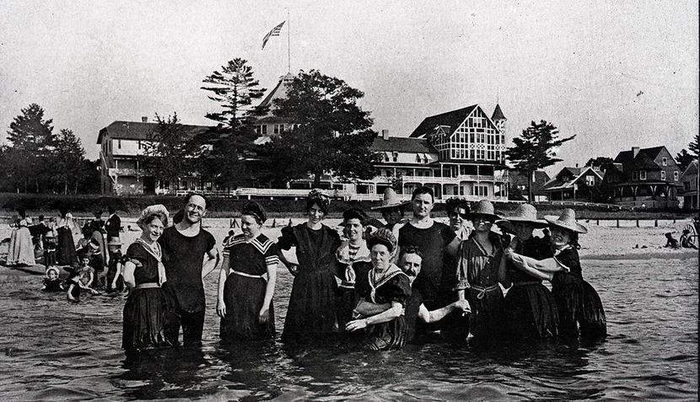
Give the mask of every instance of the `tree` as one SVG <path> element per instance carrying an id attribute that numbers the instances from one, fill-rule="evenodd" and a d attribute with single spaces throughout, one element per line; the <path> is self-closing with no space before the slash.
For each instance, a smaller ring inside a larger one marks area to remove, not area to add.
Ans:
<path id="1" fill-rule="evenodd" d="M 562 139 L 558 139 L 558 129 L 551 123 L 542 120 L 538 123 L 532 121 L 530 126 L 523 130 L 520 138 L 513 138 L 515 146 L 507 149 L 506 154 L 509 161 L 513 164 L 514 168 L 526 173 L 528 178 L 528 200 L 533 201 L 532 186 L 532 173 L 538 169 L 550 166 L 561 161 L 556 155 L 555 149 L 559 147 L 563 144 L 575 138 L 575 135 Z"/>
<path id="2" fill-rule="evenodd" d="M 70 129 L 61 129 L 55 140 L 55 147 L 52 156 L 52 174 L 54 183 L 63 183 L 63 193 L 68 195 L 70 183 L 76 184 L 80 181 L 85 153 L 81 140 Z"/>
<path id="3" fill-rule="evenodd" d="M 143 141 L 142 146 L 144 151 L 140 161 L 143 165 L 145 170 L 152 174 L 157 179 L 163 182 L 176 183 L 180 177 L 194 174 L 197 169 L 197 162 L 202 153 L 202 139 L 200 134 L 195 132 L 181 124 L 175 111 L 172 116 L 168 115 L 165 119 L 156 113 L 157 126 L 151 134 L 148 141 Z"/>
<path id="4" fill-rule="evenodd" d="M 614 160 L 609 157 L 596 157 L 588 160 L 585 165 L 587 167 L 592 167 L 604 172 L 608 171 L 608 170 L 614 166 Z"/>
<path id="5" fill-rule="evenodd" d="M 381 160 L 381 154 L 370 151 L 370 147 L 377 133 L 371 129 L 372 123 L 369 112 L 362 110 L 356 103 L 365 95 L 361 91 L 351 87 L 341 79 L 324 75 L 315 69 L 307 73 L 303 71 L 289 83 L 286 98 L 276 99 L 273 114 L 295 123 L 293 129 L 285 131 L 278 137 L 273 138 L 273 148 L 276 150 L 274 164 L 288 168 L 284 173 L 287 179 L 297 179 L 314 175 L 314 186 L 319 186 L 321 177 L 325 173 L 330 173 L 338 177 L 368 179 L 375 175 L 373 164 Z"/>
<path id="6" fill-rule="evenodd" d="M 675 159 L 679 167 L 680 172 L 684 172 L 685 170 L 696 157 L 688 152 L 686 149 L 682 149 L 677 155 Z"/>
<path id="7" fill-rule="evenodd" d="M 692 153 L 697 159 L 700 155 L 700 132 L 698 133 L 697 133 L 694 139 L 694 141 L 689 142 L 689 147 L 690 153 Z"/>
<path id="8" fill-rule="evenodd" d="M 27 185 L 30 180 L 34 181 L 36 193 L 40 191 L 39 184 L 51 167 L 44 163 L 52 151 L 54 146 L 55 138 L 51 119 L 44 120 L 44 110 L 38 104 L 32 103 L 27 108 L 21 109 L 22 114 L 15 117 L 7 134 L 7 138 L 10 145 L 8 160 L 14 165 L 9 168 L 15 171 L 16 177 L 21 178 L 24 185 L 24 191 L 27 192 Z"/>
<path id="9" fill-rule="evenodd" d="M 233 187 L 248 182 L 252 173 L 248 165 L 250 160 L 255 158 L 257 147 L 254 142 L 260 136 L 255 132 L 254 123 L 255 117 L 264 114 L 265 110 L 253 105 L 253 101 L 260 98 L 264 95 L 265 89 L 259 87 L 259 82 L 255 79 L 252 67 L 248 65 L 246 60 L 239 58 L 235 58 L 222 67 L 220 71 L 215 71 L 202 81 L 210 85 L 201 88 L 212 93 L 208 98 L 220 104 L 224 110 L 220 112 L 210 112 L 205 116 L 219 124 L 210 131 L 212 149 L 206 155 L 206 160 L 204 164 L 204 173 L 220 186 Z"/>

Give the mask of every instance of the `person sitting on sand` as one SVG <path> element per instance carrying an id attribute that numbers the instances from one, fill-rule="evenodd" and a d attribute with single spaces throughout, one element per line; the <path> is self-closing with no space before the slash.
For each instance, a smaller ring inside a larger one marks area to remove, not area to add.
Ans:
<path id="1" fill-rule="evenodd" d="M 67 297 L 69 301 L 76 302 L 80 302 L 80 297 L 81 289 L 87 290 L 93 294 L 98 294 L 100 293 L 90 287 L 90 285 L 94 279 L 94 270 L 90 265 L 91 260 L 88 253 L 82 253 L 80 257 L 81 265 L 75 269 L 67 281 L 68 286 L 67 291 Z"/>
<path id="2" fill-rule="evenodd" d="M 690 232 L 688 229 L 684 229 L 679 241 L 682 248 L 689 248 L 696 249 L 698 248 L 693 240 L 693 238 L 690 234 Z"/>
<path id="3" fill-rule="evenodd" d="M 60 292 L 65 290 L 63 286 L 62 282 L 59 276 L 59 268 L 51 266 L 46 269 L 45 277 L 43 280 L 43 286 L 41 291 L 46 292 Z"/>
<path id="4" fill-rule="evenodd" d="M 676 249 L 680 247 L 678 241 L 674 238 L 673 237 L 671 232 L 667 232 L 665 235 L 666 239 L 667 237 L 667 241 L 664 246 L 665 248 L 669 248 Z"/>

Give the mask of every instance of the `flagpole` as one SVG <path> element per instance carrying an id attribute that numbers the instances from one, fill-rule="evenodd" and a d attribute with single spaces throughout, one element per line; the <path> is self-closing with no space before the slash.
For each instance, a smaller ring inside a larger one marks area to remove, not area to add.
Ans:
<path id="1" fill-rule="evenodd" d="M 287 9 L 287 16 L 288 36 L 288 73 L 291 73 L 291 61 L 290 42 L 290 33 L 291 27 L 289 13 L 289 9 Z"/>

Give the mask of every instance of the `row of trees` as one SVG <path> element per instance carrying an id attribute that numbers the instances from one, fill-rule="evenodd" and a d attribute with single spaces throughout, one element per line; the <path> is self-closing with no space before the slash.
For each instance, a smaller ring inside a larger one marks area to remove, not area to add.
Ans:
<path id="1" fill-rule="evenodd" d="M 246 60 L 235 58 L 204 79 L 202 89 L 209 93 L 208 97 L 220 107 L 220 111 L 207 113 L 206 117 L 217 123 L 211 130 L 196 132 L 183 126 L 175 114 L 164 118 L 156 116 L 159 127 L 154 133 L 152 140 L 145 148 L 142 164 L 160 180 L 172 183 L 184 175 L 199 177 L 201 181 L 212 182 L 222 188 L 233 188 L 241 186 L 258 186 L 279 187 L 291 180 L 313 177 L 317 187 L 323 174 L 332 173 L 335 177 L 368 179 L 375 175 L 373 164 L 381 159 L 381 155 L 369 149 L 377 133 L 371 129 L 373 123 L 369 113 L 356 104 L 364 96 L 363 92 L 351 87 L 341 79 L 325 75 L 316 70 L 302 71 L 288 84 L 286 98 L 274 100 L 273 115 L 295 124 L 267 141 L 262 141 L 255 127 L 258 118 L 268 113 L 270 109 L 256 105 L 264 93 Z"/>
<path id="2" fill-rule="evenodd" d="M 87 160 L 81 140 L 69 129 L 62 129 L 55 134 L 51 119 L 45 119 L 43 108 L 36 104 L 31 104 L 22 110 L 21 114 L 14 118 L 7 133 L 7 144 L 0 146 L 0 160 L 4 169 L 0 169 L 0 191 L 11 192 L 58 193 L 89 193 L 99 191 L 100 185 L 98 163 Z"/>

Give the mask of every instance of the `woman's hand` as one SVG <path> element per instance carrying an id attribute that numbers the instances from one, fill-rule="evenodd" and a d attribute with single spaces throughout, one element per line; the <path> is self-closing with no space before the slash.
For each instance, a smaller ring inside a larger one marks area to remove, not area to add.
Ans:
<path id="1" fill-rule="evenodd" d="M 268 322 L 269 321 L 270 311 L 269 313 L 269 308 L 263 307 L 260 311 L 259 313 L 258 320 L 260 324 L 264 324 Z"/>
<path id="2" fill-rule="evenodd" d="M 224 318 L 226 315 L 226 309 L 225 302 L 222 300 L 218 300 L 217 302 L 217 306 L 216 308 L 217 314 L 220 318 Z"/>
<path id="3" fill-rule="evenodd" d="M 347 323 L 345 327 L 346 331 L 352 332 L 366 328 L 368 324 L 366 319 L 357 319 L 359 320 L 354 320 Z"/>

